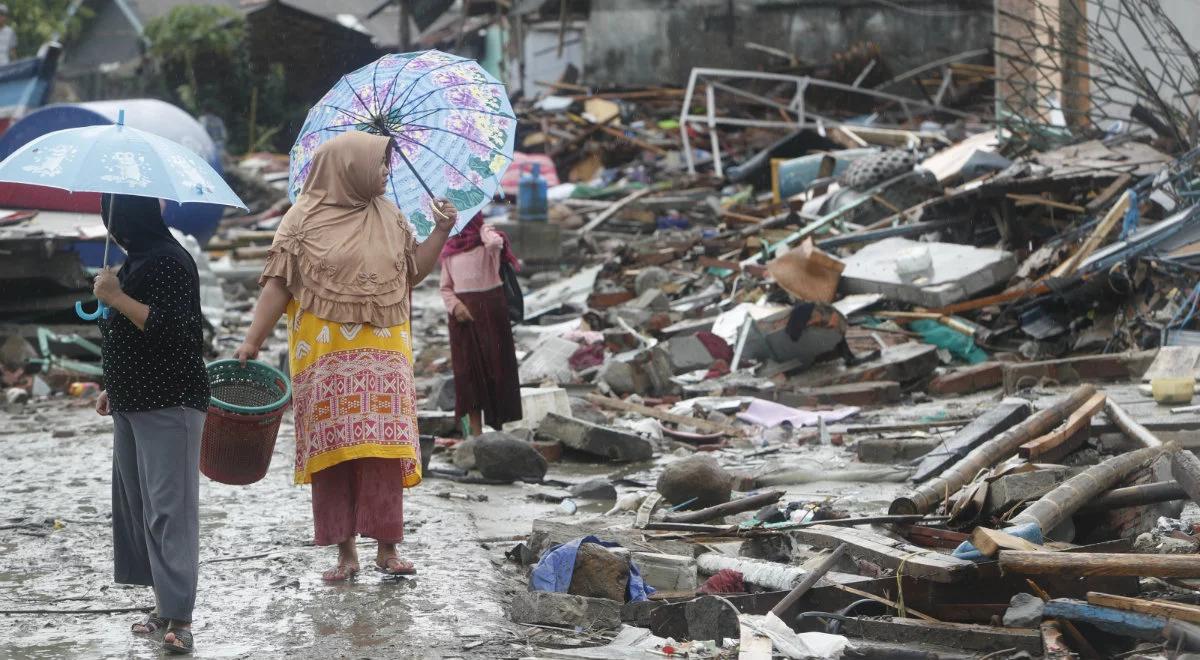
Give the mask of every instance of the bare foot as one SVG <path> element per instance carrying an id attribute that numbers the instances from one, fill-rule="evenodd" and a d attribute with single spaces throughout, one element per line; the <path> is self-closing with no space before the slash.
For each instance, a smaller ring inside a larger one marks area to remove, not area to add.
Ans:
<path id="1" fill-rule="evenodd" d="M 411 562 L 400 558 L 397 553 L 396 544 L 388 543 L 379 543 L 375 563 L 378 570 L 389 575 L 416 575 L 416 570 L 415 565 Z"/>
<path id="2" fill-rule="evenodd" d="M 339 553 L 337 567 L 326 571 L 321 576 L 327 582 L 341 582 L 353 579 L 360 569 L 355 540 L 351 539 L 338 544 Z"/>

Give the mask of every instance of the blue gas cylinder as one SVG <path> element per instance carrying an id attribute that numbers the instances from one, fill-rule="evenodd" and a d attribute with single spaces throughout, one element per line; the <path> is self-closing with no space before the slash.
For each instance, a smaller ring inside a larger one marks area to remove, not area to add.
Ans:
<path id="1" fill-rule="evenodd" d="M 547 222 L 548 216 L 547 182 L 540 174 L 540 164 L 534 162 L 530 171 L 522 175 L 519 183 L 517 208 L 520 221 Z"/>

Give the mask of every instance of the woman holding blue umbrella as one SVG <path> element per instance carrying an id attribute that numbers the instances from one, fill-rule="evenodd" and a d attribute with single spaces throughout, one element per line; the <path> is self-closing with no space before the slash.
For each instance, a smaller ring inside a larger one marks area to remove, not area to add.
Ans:
<path id="1" fill-rule="evenodd" d="M 210 393 L 203 355 L 203 328 L 197 268 L 190 254 L 174 239 L 161 216 L 160 202 L 153 198 L 107 194 L 102 197 L 104 216 L 110 219 L 110 236 L 128 255 L 118 274 L 106 268 L 95 279 L 94 294 L 112 310 L 102 321 L 105 390 L 97 401 L 97 413 L 114 418 L 114 436 L 112 484 L 115 579 L 118 583 L 152 586 L 157 607 L 145 620 L 132 626 L 136 634 L 151 634 L 165 628 L 163 647 L 172 653 L 190 653 L 194 646 L 190 628 L 197 591 L 199 540 L 199 454 Z"/>
<path id="2" fill-rule="evenodd" d="M 395 146 L 390 138 L 351 130 L 317 147 L 298 199 L 279 226 L 260 280 L 262 289 L 246 339 L 235 355 L 242 360 L 255 358 L 281 316 L 286 312 L 296 434 L 295 483 L 311 485 L 316 545 L 337 545 L 338 563 L 322 575 L 327 582 L 351 581 L 360 570 L 355 541 L 359 535 L 377 540 L 376 569 L 388 575 L 415 575 L 415 565 L 397 555 L 397 544 L 403 539 L 403 490 L 417 485 L 422 479 L 416 414 L 410 311 L 411 289 L 430 273 L 458 216 L 453 204 L 437 199 L 431 207 L 437 222 L 424 242 L 418 244 L 404 215 L 386 196 Z"/>

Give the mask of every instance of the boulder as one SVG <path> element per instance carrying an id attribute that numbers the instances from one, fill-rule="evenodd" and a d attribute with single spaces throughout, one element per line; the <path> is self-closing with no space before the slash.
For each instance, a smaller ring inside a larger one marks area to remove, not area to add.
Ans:
<path id="1" fill-rule="evenodd" d="M 475 467 L 484 478 L 502 481 L 542 481 L 548 468 L 547 460 L 529 443 L 502 432 L 491 432 L 482 434 L 474 439 L 474 457 Z"/>
<path id="2" fill-rule="evenodd" d="M 707 455 L 694 455 L 682 460 L 674 462 L 666 466 L 658 480 L 656 487 L 659 493 L 668 501 L 677 505 L 696 498 L 689 508 L 702 508 L 730 502 L 732 476 L 722 468 L 714 457 Z"/>
<path id="3" fill-rule="evenodd" d="M 475 449 L 479 443 L 478 438 L 472 438 L 464 441 L 455 446 L 451 460 L 454 466 L 462 470 L 473 470 L 476 466 Z"/>

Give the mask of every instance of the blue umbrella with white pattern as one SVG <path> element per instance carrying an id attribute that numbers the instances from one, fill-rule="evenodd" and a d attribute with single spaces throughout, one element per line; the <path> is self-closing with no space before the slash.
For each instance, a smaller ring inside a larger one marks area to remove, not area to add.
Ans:
<path id="1" fill-rule="evenodd" d="M 206 203 L 248 209 L 217 172 L 200 156 L 188 148 L 170 140 L 126 125 L 122 110 L 116 124 L 65 129 L 46 134 L 26 144 L 0 163 L 0 181 L 4 182 L 56 188 L 73 192 L 111 193 L 167 199 L 181 203 Z M 75 311 L 87 321 L 107 315 L 107 307 L 101 304 L 95 313 L 85 314 L 78 302 Z M 107 265 L 110 240 L 106 237 L 103 265 Z M 112 224 L 110 217 L 104 219 L 106 229 Z"/>

